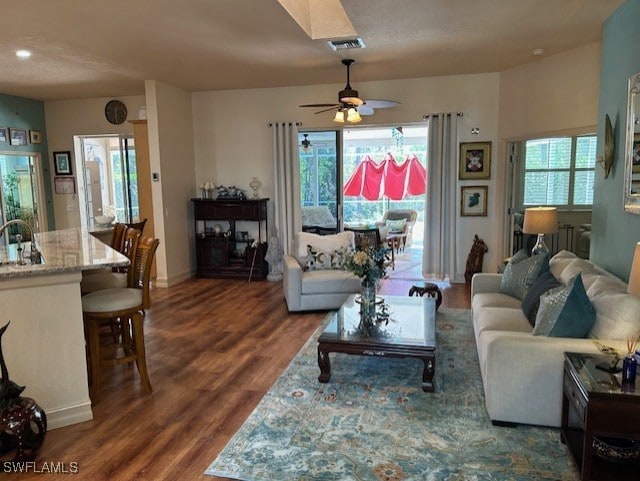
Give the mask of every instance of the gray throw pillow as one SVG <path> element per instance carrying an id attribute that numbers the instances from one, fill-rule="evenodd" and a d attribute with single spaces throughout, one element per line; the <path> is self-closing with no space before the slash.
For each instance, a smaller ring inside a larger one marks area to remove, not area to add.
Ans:
<path id="1" fill-rule="evenodd" d="M 544 335 L 552 337 L 583 338 L 587 337 L 596 320 L 596 312 L 585 291 L 584 284 L 579 273 L 569 284 L 551 289 L 540 296 L 540 306 L 536 317 L 533 335 Z"/>
<path id="2" fill-rule="evenodd" d="M 537 278 L 529 289 L 526 295 L 522 300 L 521 307 L 531 326 L 535 325 L 536 316 L 539 308 L 540 300 L 540 296 L 551 289 L 562 285 L 553 275 L 550 271 L 546 271 Z"/>
<path id="3" fill-rule="evenodd" d="M 541 254 L 529 256 L 525 249 L 522 249 L 514 254 L 505 268 L 501 281 L 501 292 L 512 296 L 522 300 L 526 295 L 528 290 L 535 280 L 544 272 L 548 271 L 549 267 L 548 259 L 546 254 Z"/>

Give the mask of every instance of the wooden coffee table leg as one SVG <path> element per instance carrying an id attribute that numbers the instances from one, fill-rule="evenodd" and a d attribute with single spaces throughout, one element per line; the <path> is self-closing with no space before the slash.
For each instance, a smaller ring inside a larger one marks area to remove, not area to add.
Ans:
<path id="1" fill-rule="evenodd" d="M 331 369 L 329 357 L 329 353 L 323 349 L 323 345 L 318 345 L 318 363 L 321 373 L 318 378 L 319 382 L 325 383 L 329 381 L 331 376 Z"/>
<path id="2" fill-rule="evenodd" d="M 433 379 L 435 371 L 435 355 L 430 355 L 423 358 L 422 359 L 424 363 L 423 377 L 422 388 L 424 392 L 433 392 L 434 388 Z"/>

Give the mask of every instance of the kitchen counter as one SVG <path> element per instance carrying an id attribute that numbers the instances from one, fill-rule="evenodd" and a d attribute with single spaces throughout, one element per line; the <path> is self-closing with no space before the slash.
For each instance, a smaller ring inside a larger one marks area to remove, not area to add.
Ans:
<path id="1" fill-rule="evenodd" d="M 2 339 L 2 347 L 10 379 L 20 385 L 27 385 L 23 395 L 34 399 L 46 412 L 50 429 L 90 420 L 93 416 L 89 397 L 80 286 L 83 270 L 129 264 L 127 258 L 82 229 L 68 229 L 35 234 L 36 245 L 44 258 L 42 264 L 17 265 L 16 245 L 0 249 L 0 325 L 11 322 Z M 23 244 L 25 258 L 29 256 L 30 246 L 28 242 Z"/>

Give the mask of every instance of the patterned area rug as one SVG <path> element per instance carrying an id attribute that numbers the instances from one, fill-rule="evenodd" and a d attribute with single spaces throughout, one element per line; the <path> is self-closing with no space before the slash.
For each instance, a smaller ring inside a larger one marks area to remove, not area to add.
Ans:
<path id="1" fill-rule="evenodd" d="M 500 428 L 492 426 L 484 406 L 483 391 L 469 310 L 441 309 L 437 315 L 437 337 L 435 393 L 425 393 L 420 389 L 423 363 L 414 359 L 394 359 L 331 354 L 332 378 L 329 384 L 318 383 L 317 340 L 322 327 L 308 341 L 247 420 L 204 474 L 248 481 L 285 480 L 383 480 L 388 481 L 411 480 L 506 480 L 515 481 L 548 480 L 577 480 L 578 476 L 560 439 L 559 430 L 535 427 Z"/>

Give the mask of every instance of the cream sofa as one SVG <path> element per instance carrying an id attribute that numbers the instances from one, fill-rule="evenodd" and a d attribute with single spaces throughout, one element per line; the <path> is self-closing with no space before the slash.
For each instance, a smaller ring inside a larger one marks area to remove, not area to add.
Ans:
<path id="1" fill-rule="evenodd" d="M 599 353 L 595 340 L 625 353 L 626 338 L 640 334 L 640 298 L 627 293 L 624 282 L 590 262 L 567 251 L 561 251 L 549 261 L 549 268 L 554 277 L 564 285 L 581 273 L 586 293 L 596 311 L 596 320 L 588 338 L 583 339 L 537 336 L 532 335 L 532 327 L 523 313 L 520 300 L 501 292 L 501 274 L 480 273 L 473 277 L 471 286 L 473 325 L 484 389 L 486 407 L 490 418 L 496 423 L 520 423 L 560 427 L 563 384 L 563 352 Z"/>
<path id="2" fill-rule="evenodd" d="M 285 255 L 283 259 L 283 286 L 286 303 L 289 311 L 298 311 L 336 309 L 340 307 L 349 295 L 361 291 L 361 282 L 359 278 L 349 271 L 340 268 L 317 270 L 310 270 L 306 268 L 308 260 L 307 246 L 311 246 L 314 251 L 330 254 L 339 250 L 352 252 L 355 248 L 354 233 L 349 231 L 331 235 L 321 235 L 305 232 L 300 232 L 295 235 L 293 250 L 294 255 Z"/>

